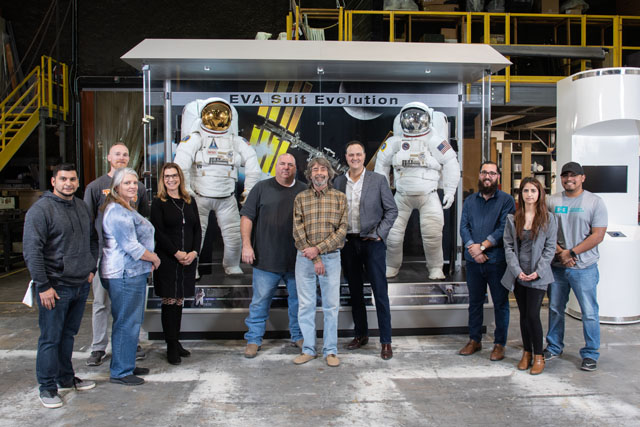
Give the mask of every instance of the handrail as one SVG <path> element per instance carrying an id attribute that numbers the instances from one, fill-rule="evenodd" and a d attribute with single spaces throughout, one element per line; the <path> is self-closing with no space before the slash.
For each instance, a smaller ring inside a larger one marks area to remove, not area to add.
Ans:
<path id="1" fill-rule="evenodd" d="M 609 66 L 621 67 L 623 58 L 623 51 L 640 51 L 640 44 L 627 46 L 623 45 L 623 31 L 626 26 L 640 26 L 640 17 L 623 15 L 586 15 L 519 13 L 451 12 L 388 10 L 347 10 L 340 8 L 329 13 L 320 9 L 304 9 L 295 3 L 295 17 L 290 14 L 287 19 L 288 38 L 292 36 L 292 27 L 296 28 L 295 39 L 298 39 L 298 29 L 304 16 L 325 20 L 337 15 L 338 41 L 353 41 L 353 16 L 374 15 L 382 15 L 384 20 L 388 20 L 389 42 L 395 42 L 395 28 L 397 19 L 408 19 L 409 34 L 413 18 L 424 19 L 457 25 L 461 26 L 460 43 L 471 43 L 477 33 L 477 26 L 471 24 L 481 24 L 482 43 L 491 45 L 491 34 L 504 35 L 504 42 L 497 44 L 516 46 L 535 46 L 536 44 L 517 42 L 517 28 L 519 24 L 544 23 L 554 25 L 554 46 L 575 47 L 601 47 L 609 49 L 612 60 Z M 504 75 L 494 76 L 492 81 L 505 82 L 505 101 L 510 102 L 510 82 L 543 83 L 555 82 L 571 74 L 571 61 L 566 59 L 564 76 L 538 76 L 514 75 L 510 67 L 506 67 Z M 587 44 L 587 29 L 596 25 L 601 29 L 600 44 Z M 562 27 L 566 27 L 566 44 L 558 44 L 558 30 Z M 572 43 L 571 39 L 571 31 L 579 25 L 579 38 Z M 587 60 L 580 58 L 580 71 L 587 69 Z M 610 39 L 612 44 L 605 44 L 605 38 Z M 502 27 L 501 31 L 496 30 L 496 26 Z M 612 31 L 605 37 L 605 31 Z"/>
<path id="2" fill-rule="evenodd" d="M 0 154 L 11 142 L 13 137 L 19 134 L 23 126 L 35 115 L 40 114 L 40 109 L 45 108 L 49 118 L 53 116 L 54 111 L 60 112 L 65 121 L 69 110 L 68 77 L 68 66 L 47 56 L 42 56 L 40 65 L 35 67 L 9 94 L 5 99 L 0 102 Z M 61 99 L 54 99 L 54 88 L 60 88 Z"/>
<path id="3" fill-rule="evenodd" d="M 38 82 L 40 78 L 40 68 L 36 66 L 23 80 L 4 100 L 0 102 L 0 110 L 4 108 L 4 106 L 8 103 L 10 99 L 20 91 L 23 86 L 27 84 L 32 77 L 36 74 L 38 75 Z"/>

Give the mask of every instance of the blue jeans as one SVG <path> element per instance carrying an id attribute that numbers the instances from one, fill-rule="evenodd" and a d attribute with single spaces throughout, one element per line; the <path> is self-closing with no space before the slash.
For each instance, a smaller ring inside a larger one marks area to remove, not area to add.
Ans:
<path id="1" fill-rule="evenodd" d="M 494 312 L 496 328 L 494 334 L 494 344 L 506 345 L 509 322 L 509 303 L 508 299 L 509 291 L 501 285 L 501 280 L 506 270 L 506 263 L 499 263 L 493 264 L 485 263 L 481 264 L 467 261 L 466 264 L 467 282 L 469 297 L 469 336 L 473 341 L 481 342 L 482 336 L 483 312 L 483 305 L 486 297 L 487 285 L 488 284 L 494 307 Z"/>
<path id="2" fill-rule="evenodd" d="M 132 374 L 135 367 L 136 352 L 140 329 L 144 314 L 144 306 L 148 273 L 137 276 L 112 279 L 101 278 L 104 287 L 108 290 L 111 303 L 111 310 L 113 319 L 112 332 L 112 357 L 110 367 L 110 377 L 115 378 L 122 378 Z"/>
<path id="3" fill-rule="evenodd" d="M 91 284 L 87 282 L 79 286 L 67 286 L 56 284 L 53 287 L 60 299 L 55 300 L 55 307 L 50 310 L 43 307 L 38 293 L 36 290 L 36 298 L 39 309 L 39 325 L 41 333 L 39 338 L 36 362 L 36 374 L 37 380 L 40 385 L 40 391 L 48 390 L 57 391 L 57 384 L 68 384 L 74 377 L 74 372 L 72 364 L 72 355 L 75 335 L 78 333 L 84 311 L 87 298 Z"/>
<path id="4" fill-rule="evenodd" d="M 353 236 L 347 238 L 345 245 L 341 252 L 343 274 L 349 285 L 353 320 L 354 324 L 354 333 L 356 337 L 363 337 L 368 336 L 367 312 L 364 297 L 363 272 L 367 272 L 375 302 L 381 344 L 391 344 L 391 318 L 388 294 L 388 283 L 386 277 L 386 247 L 384 241 L 368 240 Z"/>
<path id="5" fill-rule="evenodd" d="M 564 348 L 565 310 L 570 290 L 573 290 L 581 309 L 582 315 L 583 333 L 586 346 L 580 349 L 581 358 L 590 358 L 598 361 L 599 356 L 600 336 L 599 313 L 599 306 L 597 300 L 597 285 L 599 281 L 599 272 L 596 263 L 586 268 L 579 269 L 552 267 L 555 282 L 548 287 L 549 305 L 549 328 L 547 336 L 547 349 L 554 354 L 561 354 Z"/>
<path id="6" fill-rule="evenodd" d="M 340 253 L 338 251 L 320 256 L 325 268 L 325 275 L 319 276 L 315 274 L 314 263 L 298 252 L 296 260 L 295 272 L 299 303 L 298 319 L 304 340 L 303 353 L 316 356 L 315 348 L 316 334 L 315 323 L 317 300 L 317 282 L 319 282 L 321 293 L 324 322 L 323 339 L 323 353 L 325 357 L 330 354 L 337 355 L 337 327 L 340 302 Z"/>
<path id="7" fill-rule="evenodd" d="M 296 287 L 295 275 L 293 272 L 277 273 L 270 272 L 254 268 L 252 285 L 253 293 L 252 300 L 249 310 L 249 316 L 246 318 L 245 323 L 249 329 L 244 336 L 249 344 L 254 344 L 261 345 L 269 313 L 269 309 L 274 295 L 281 280 L 286 283 L 288 295 L 288 307 L 289 327 L 292 343 L 302 339 L 302 335 L 298 322 L 298 299 Z"/>

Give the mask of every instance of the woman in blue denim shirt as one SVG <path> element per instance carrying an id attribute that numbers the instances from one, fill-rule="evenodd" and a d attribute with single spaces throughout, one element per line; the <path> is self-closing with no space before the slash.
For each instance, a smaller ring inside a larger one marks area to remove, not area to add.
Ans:
<path id="1" fill-rule="evenodd" d="M 110 382 L 130 386 L 143 384 L 144 380 L 135 375 L 148 374 L 148 369 L 135 367 L 135 360 L 139 333 L 143 318 L 146 286 L 149 273 L 160 265 L 160 259 L 154 252 L 154 230 L 153 225 L 130 206 L 137 196 L 138 174 L 132 168 L 120 168 L 114 172 L 109 191 L 102 209 L 104 211 L 102 229 L 104 243 L 100 268 L 102 283 L 109 293 L 113 318 L 112 333 L 112 358 L 110 366 Z"/>

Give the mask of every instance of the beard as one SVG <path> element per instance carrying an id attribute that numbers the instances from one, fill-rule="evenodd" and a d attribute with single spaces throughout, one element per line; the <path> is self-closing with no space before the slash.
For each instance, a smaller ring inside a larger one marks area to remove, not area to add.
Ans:
<path id="1" fill-rule="evenodd" d="M 480 192 L 485 195 L 489 195 L 492 194 L 496 192 L 498 188 L 498 183 L 496 179 L 496 181 L 491 183 L 491 185 L 487 186 L 486 186 L 482 180 L 478 180 L 478 187 Z"/>
<path id="2" fill-rule="evenodd" d="M 323 187 L 327 184 L 328 180 L 328 177 L 326 176 L 320 175 L 313 178 L 312 179 L 313 184 L 318 187 Z"/>

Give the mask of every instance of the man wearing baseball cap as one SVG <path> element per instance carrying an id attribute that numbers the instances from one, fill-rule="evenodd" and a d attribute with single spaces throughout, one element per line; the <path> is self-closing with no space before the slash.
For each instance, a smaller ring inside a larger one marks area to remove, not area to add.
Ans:
<path id="1" fill-rule="evenodd" d="M 554 282 L 548 287 L 549 303 L 549 330 L 546 338 L 547 344 L 544 354 L 546 361 L 554 359 L 562 354 L 564 346 L 563 342 L 565 325 L 564 316 L 570 290 L 576 295 L 581 310 L 585 345 L 580 351 L 582 359 L 581 369 L 587 371 L 596 371 L 600 342 L 600 333 L 597 294 L 599 275 L 597 264 L 599 258 L 598 245 L 603 240 L 608 223 L 608 216 L 606 206 L 600 197 L 582 188 L 586 178 L 582 166 L 575 162 L 568 162 L 561 169 L 561 181 L 564 191 L 553 195 L 547 199 L 549 209 L 555 216 L 558 223 L 558 238 L 555 257 L 552 263 Z"/>

